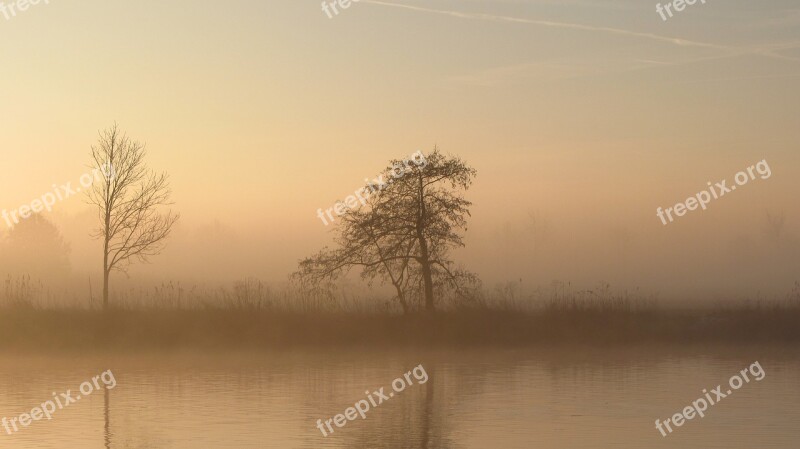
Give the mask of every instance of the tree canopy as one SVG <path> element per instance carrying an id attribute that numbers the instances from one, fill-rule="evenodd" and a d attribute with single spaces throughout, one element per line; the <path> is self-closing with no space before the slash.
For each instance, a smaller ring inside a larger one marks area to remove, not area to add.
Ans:
<path id="1" fill-rule="evenodd" d="M 411 165 L 398 160 L 391 161 L 390 166 L 383 172 L 388 181 L 376 190 L 374 185 L 364 187 L 373 192 L 360 207 L 346 210 L 337 224 L 334 249 L 326 247 L 316 254 L 300 261 L 298 271 L 293 275 L 306 290 L 317 289 L 327 282 L 331 282 L 353 269 L 361 269 L 361 277 L 371 281 L 377 280 L 394 286 L 397 300 L 405 313 L 424 303 L 425 311 L 434 311 L 437 300 L 449 296 L 470 300 L 479 284 L 477 276 L 457 266 L 450 256 L 452 249 L 464 246 L 462 233 L 466 231 L 471 203 L 462 196 L 471 185 L 477 172 L 458 157 L 445 155 L 436 148 L 424 158 L 424 164 Z"/>

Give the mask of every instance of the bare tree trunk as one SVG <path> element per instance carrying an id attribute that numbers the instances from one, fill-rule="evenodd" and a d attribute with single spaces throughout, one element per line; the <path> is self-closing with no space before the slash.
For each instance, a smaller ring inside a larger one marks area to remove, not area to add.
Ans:
<path id="1" fill-rule="evenodd" d="M 430 313 L 434 311 L 432 274 L 427 243 L 423 232 L 423 228 L 425 221 L 427 212 L 425 207 L 424 194 L 425 193 L 422 178 L 420 175 L 418 188 L 419 200 L 419 216 L 417 217 L 416 232 L 420 247 L 420 256 L 418 260 L 421 266 L 423 275 L 425 299 L 425 310 Z"/>
<path id="2" fill-rule="evenodd" d="M 432 273 L 428 253 L 427 243 L 424 238 L 420 235 L 419 239 L 420 243 L 420 263 L 422 270 L 424 284 L 425 302 L 425 308 L 427 312 L 434 312 L 433 290 Z"/>
<path id="3" fill-rule="evenodd" d="M 104 239 L 104 248 L 103 271 L 104 277 L 103 300 L 103 311 L 108 310 L 109 304 L 109 278 L 110 274 L 109 261 L 109 247 L 110 243 L 109 236 L 109 228 L 111 219 L 110 212 L 110 208 L 106 205 L 105 217 L 104 222 L 105 226 Z M 107 200 L 105 204 L 109 204 Z"/>
<path id="4" fill-rule="evenodd" d="M 408 315 L 409 312 L 408 307 L 407 301 L 406 301 L 404 293 L 401 287 L 395 283 L 395 287 L 398 295 L 398 299 L 402 307 L 404 315 Z"/>
<path id="5" fill-rule="evenodd" d="M 109 305 L 109 280 L 108 259 L 108 255 L 107 251 L 104 251 L 103 276 L 103 310 L 107 310 Z"/>
<path id="6" fill-rule="evenodd" d="M 109 306 L 109 273 L 106 271 L 104 271 L 104 276 L 103 299 L 103 310 L 107 310 Z"/>

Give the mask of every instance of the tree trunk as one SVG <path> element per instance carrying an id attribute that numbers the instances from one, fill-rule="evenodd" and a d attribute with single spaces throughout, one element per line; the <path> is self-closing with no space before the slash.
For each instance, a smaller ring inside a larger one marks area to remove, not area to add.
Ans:
<path id="1" fill-rule="evenodd" d="M 407 302 L 404 294 L 402 288 L 395 283 L 395 287 L 398 295 L 398 299 L 402 307 L 404 315 L 408 315 L 409 311 Z"/>
<path id="2" fill-rule="evenodd" d="M 418 192 L 419 196 L 419 214 L 417 218 L 416 231 L 420 247 L 420 257 L 418 261 L 421 265 L 424 283 L 425 303 L 425 311 L 431 314 L 434 310 L 432 273 L 427 244 L 423 229 L 427 213 L 424 200 L 424 188 L 421 175 L 420 175 Z"/>
<path id="3" fill-rule="evenodd" d="M 109 260 L 109 247 L 110 241 L 109 237 L 110 215 L 110 209 L 107 202 L 106 205 L 104 235 L 104 245 L 103 272 L 104 276 L 103 299 L 103 309 L 104 311 L 108 310 L 109 304 L 109 277 L 110 273 Z"/>
<path id="4" fill-rule="evenodd" d="M 109 243 L 106 241 L 104 245 L 103 275 L 103 311 L 107 310 L 109 305 L 109 280 L 108 257 L 108 252 L 107 248 Z"/>
<path id="5" fill-rule="evenodd" d="M 107 310 L 109 305 L 109 274 L 107 270 L 104 270 L 104 275 L 103 298 L 103 310 Z"/>
<path id="6" fill-rule="evenodd" d="M 425 302 L 425 309 L 428 313 L 434 311 L 432 274 L 427 245 L 425 238 L 420 233 L 419 237 L 420 247 L 420 263 L 422 270 L 424 284 Z"/>

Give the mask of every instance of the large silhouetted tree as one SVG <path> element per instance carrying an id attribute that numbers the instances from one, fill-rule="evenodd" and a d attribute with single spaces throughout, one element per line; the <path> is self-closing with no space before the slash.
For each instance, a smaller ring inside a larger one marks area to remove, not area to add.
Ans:
<path id="1" fill-rule="evenodd" d="M 100 168 L 104 175 L 95 181 L 88 193 L 89 202 L 97 206 L 100 226 L 92 236 L 103 240 L 103 307 L 108 309 L 110 273 L 115 270 L 124 271 L 134 258 L 145 263 L 149 257 L 159 253 L 179 216 L 169 211 L 163 214 L 158 210 L 169 203 L 170 192 L 167 175 L 154 173 L 146 167 L 144 160 L 146 154 L 144 145 L 129 139 L 116 125 L 102 132 L 97 146 L 93 146 L 91 152 L 92 163 L 96 168 Z"/>
<path id="2" fill-rule="evenodd" d="M 423 303 L 426 311 L 434 311 L 435 297 L 449 291 L 468 298 L 478 284 L 477 276 L 456 267 L 449 254 L 452 248 L 464 246 L 461 233 L 465 231 L 470 203 L 461 194 L 469 188 L 477 172 L 458 157 L 446 156 L 434 149 L 424 160 L 425 164 L 409 164 L 394 160 L 384 174 L 389 181 L 370 195 L 363 206 L 347 210 L 338 220 L 336 248 L 325 248 L 314 256 L 302 260 L 294 276 L 305 286 L 333 280 L 353 268 L 361 268 L 361 276 L 370 280 L 378 278 L 393 285 L 404 312 L 408 312 L 411 303 L 416 299 Z"/>

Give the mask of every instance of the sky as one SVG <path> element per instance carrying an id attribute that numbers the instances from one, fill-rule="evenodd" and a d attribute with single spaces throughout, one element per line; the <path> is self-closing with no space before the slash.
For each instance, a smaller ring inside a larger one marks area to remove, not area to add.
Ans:
<path id="1" fill-rule="evenodd" d="M 135 279 L 227 281 L 252 276 L 273 282 L 283 281 L 301 259 L 329 243 L 333 233 L 315 216 L 380 172 L 390 160 L 435 147 L 464 159 L 479 172 L 466 197 L 474 202 L 465 247 L 456 253 L 458 262 L 478 273 L 490 288 L 512 281 L 535 289 L 560 280 L 584 289 L 606 282 L 616 289 L 704 301 L 784 294 L 800 279 L 798 192 L 800 127 L 800 8 L 792 1 L 709 1 L 688 6 L 664 22 L 656 11 L 656 2 L 627 1 L 429 0 L 362 0 L 329 19 L 318 1 L 295 0 L 251 1 L 49 0 L 7 19 L 0 14 L 0 167 L 0 209 L 12 210 L 85 173 L 99 131 L 116 123 L 132 138 L 147 144 L 149 167 L 169 174 L 179 224 L 164 254 L 130 271 Z M 100 272 L 100 245 L 88 237 L 96 215 L 78 194 L 55 205 L 49 217 L 72 247 L 71 261 L 76 277 Z M 669 208 L 704 189 L 764 160 L 772 176 L 754 179 L 741 188 L 666 225 L 656 216 L 657 207 Z M 784 227 L 769 225 L 782 215 Z"/>

